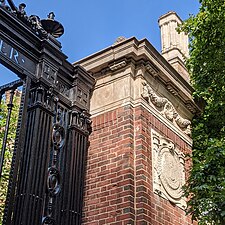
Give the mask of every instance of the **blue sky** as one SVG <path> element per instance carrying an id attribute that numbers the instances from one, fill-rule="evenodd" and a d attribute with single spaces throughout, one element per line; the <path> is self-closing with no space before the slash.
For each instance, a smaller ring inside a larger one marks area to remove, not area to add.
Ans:
<path id="1" fill-rule="evenodd" d="M 187 19 L 190 14 L 195 14 L 198 12 L 199 6 L 198 0 L 79 0 L 70 0 L 66 1 L 58 0 L 37 1 L 31 0 L 24 0 L 23 2 L 27 5 L 26 10 L 27 14 L 30 15 L 34 14 L 39 16 L 41 18 L 46 18 L 49 12 L 53 11 L 56 15 L 55 19 L 63 24 L 65 31 L 64 35 L 58 39 L 62 44 L 62 50 L 67 55 L 70 62 L 73 62 L 107 47 L 113 44 L 118 36 L 124 36 L 127 38 L 134 36 L 139 39 L 147 38 L 158 51 L 161 51 L 160 40 L 160 31 L 158 25 L 158 18 L 169 11 L 176 11 L 179 16 L 183 19 Z M 0 85 L 16 78 L 0 64 Z M 19 5 L 22 1 L 14 0 L 15 5 Z"/>

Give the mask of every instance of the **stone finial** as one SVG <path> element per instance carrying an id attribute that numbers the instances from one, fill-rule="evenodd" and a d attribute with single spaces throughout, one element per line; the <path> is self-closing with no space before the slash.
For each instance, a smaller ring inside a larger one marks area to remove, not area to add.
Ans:
<path id="1" fill-rule="evenodd" d="M 188 44 L 188 37 L 184 32 L 178 33 L 176 30 L 177 26 L 182 23 L 182 21 L 178 15 L 174 12 L 168 12 L 168 13 L 164 15 L 159 18 L 159 24 L 161 31 L 162 54 L 166 54 L 164 53 L 171 51 L 176 50 L 180 51 L 180 53 L 186 57 L 190 56 L 189 55 Z"/>
<path id="2" fill-rule="evenodd" d="M 127 39 L 123 36 L 119 36 L 116 40 L 114 44 L 117 44 L 126 40 Z"/>
<path id="3" fill-rule="evenodd" d="M 189 57 L 189 53 L 188 44 L 189 44 L 188 37 L 184 32 L 178 33 L 176 29 L 178 25 L 182 23 L 182 21 L 178 15 L 174 12 L 171 11 L 164 15 L 159 18 L 159 25 L 161 32 L 161 38 L 162 54 L 167 61 L 187 80 L 189 80 L 189 78 L 188 74 L 184 65 L 185 60 Z"/>

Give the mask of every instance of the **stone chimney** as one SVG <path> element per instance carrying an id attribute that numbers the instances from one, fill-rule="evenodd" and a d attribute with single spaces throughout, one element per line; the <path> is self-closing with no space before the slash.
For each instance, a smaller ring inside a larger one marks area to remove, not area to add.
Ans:
<path id="1" fill-rule="evenodd" d="M 174 12 L 172 11 L 164 15 L 159 18 L 159 24 L 161 31 L 161 36 L 162 54 L 167 61 L 188 81 L 189 81 L 189 75 L 186 68 L 184 63 L 185 59 L 189 57 L 188 42 L 188 37 L 184 32 L 178 33 L 176 30 L 177 26 L 182 23 L 182 21 L 178 15 Z"/>

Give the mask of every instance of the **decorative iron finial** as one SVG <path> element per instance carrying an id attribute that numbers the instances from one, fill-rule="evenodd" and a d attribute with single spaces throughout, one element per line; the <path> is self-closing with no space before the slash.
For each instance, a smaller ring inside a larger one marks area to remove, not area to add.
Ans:
<path id="1" fill-rule="evenodd" d="M 55 16 L 54 12 L 50 12 L 48 15 L 48 19 L 53 20 L 54 20 Z"/>
<path id="2" fill-rule="evenodd" d="M 45 31 L 50 34 L 54 37 L 57 38 L 63 35 L 64 31 L 64 29 L 62 25 L 62 24 L 57 21 L 54 20 L 55 16 L 54 12 L 51 12 L 48 14 L 48 18 L 46 19 L 41 20 L 41 23 Z"/>
<path id="3" fill-rule="evenodd" d="M 25 22 L 29 21 L 28 20 L 28 17 L 25 10 L 26 6 L 26 4 L 25 3 L 21 3 L 20 5 L 19 3 L 19 8 L 17 12 L 17 16 L 22 20 Z"/>
<path id="4" fill-rule="evenodd" d="M 26 4 L 25 3 L 21 3 L 20 5 L 19 3 L 19 12 L 23 12 L 24 13 L 25 12 Z"/>

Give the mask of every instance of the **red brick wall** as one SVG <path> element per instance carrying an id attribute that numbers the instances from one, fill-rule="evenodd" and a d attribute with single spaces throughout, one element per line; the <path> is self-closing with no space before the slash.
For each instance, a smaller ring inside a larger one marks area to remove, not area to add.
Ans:
<path id="1" fill-rule="evenodd" d="M 185 212 L 161 197 L 153 193 L 151 150 L 151 128 L 171 139 L 177 146 L 179 150 L 185 153 L 190 152 L 190 147 L 181 139 L 146 110 L 142 106 L 134 108 L 130 106 L 126 106 L 100 115 L 93 118 L 93 131 L 90 140 L 90 145 L 87 162 L 86 188 L 85 193 L 84 211 L 83 224 L 98 225 L 103 224 L 132 225 L 136 224 L 141 225 L 187 225 L 192 224 L 190 218 L 185 216 Z M 190 166 L 188 161 L 185 166 Z"/>

